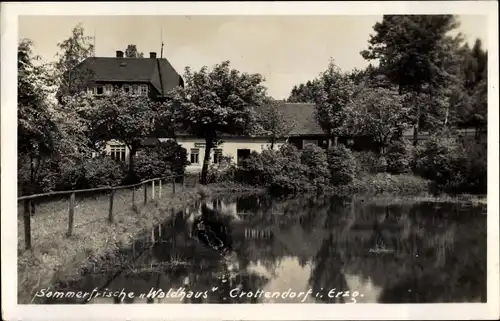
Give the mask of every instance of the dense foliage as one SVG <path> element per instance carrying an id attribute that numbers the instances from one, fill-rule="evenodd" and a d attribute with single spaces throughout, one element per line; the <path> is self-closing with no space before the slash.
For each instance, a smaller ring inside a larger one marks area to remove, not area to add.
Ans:
<path id="1" fill-rule="evenodd" d="M 334 185 L 346 185 L 352 182 L 353 178 L 354 179 L 356 167 L 356 162 L 354 157 L 352 153 L 348 148 L 341 144 L 335 146 L 327 151 L 328 165 L 331 175 L 331 180 Z"/>
<path id="2" fill-rule="evenodd" d="M 205 184 L 207 180 L 211 151 L 222 134 L 239 135 L 250 134 L 256 129 L 257 119 L 255 108 L 266 102 L 266 88 L 261 84 L 264 80 L 263 75 L 244 73 L 230 68 L 230 61 L 224 61 L 210 70 L 206 67 L 202 67 L 199 71 L 193 71 L 187 66 L 184 76 L 185 87 L 178 87 L 169 94 L 169 100 L 172 106 L 177 106 L 174 119 L 181 125 L 181 129 L 188 133 L 205 140 L 205 151 L 203 162 L 201 182 Z"/>
<path id="3" fill-rule="evenodd" d="M 443 190 L 449 192 L 482 193 L 486 193 L 487 173 L 487 153 L 485 143 L 475 144 L 477 143 L 462 142 L 451 136 L 434 137 L 427 141 L 422 148 L 417 149 L 414 160 L 414 168 L 416 173 L 435 182 L 439 190 Z"/>
<path id="4" fill-rule="evenodd" d="M 187 164 L 187 154 L 186 149 L 181 146 L 174 141 L 168 140 L 168 141 L 159 143 L 153 147 L 149 147 L 145 148 L 138 153 L 136 157 L 136 173 L 139 179 L 143 180 L 160 177 L 166 177 L 174 175 L 183 175 Z"/>

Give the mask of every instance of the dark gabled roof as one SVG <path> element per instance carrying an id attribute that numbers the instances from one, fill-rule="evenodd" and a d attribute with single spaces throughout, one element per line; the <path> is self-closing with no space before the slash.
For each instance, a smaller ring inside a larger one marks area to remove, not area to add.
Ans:
<path id="1" fill-rule="evenodd" d="M 282 108 L 284 115 L 296 124 L 288 136 L 294 137 L 299 136 L 326 135 L 318 123 L 315 116 L 315 105 L 308 103 L 290 103 L 282 102 L 278 108 Z M 245 136 L 230 134 L 221 135 L 227 138 L 232 137 L 253 137 L 257 138 L 268 137 L 265 135 Z M 176 133 L 178 137 L 193 136 L 188 133 L 181 131 Z"/>
<path id="2" fill-rule="evenodd" d="M 315 116 L 315 105 L 310 103 L 283 103 L 282 106 L 284 114 L 295 122 L 296 125 L 290 134 L 291 136 L 310 135 L 324 135 L 324 132 L 318 123 Z"/>
<path id="3" fill-rule="evenodd" d="M 92 77 L 94 81 L 107 82 L 144 82 L 151 83 L 161 95 L 182 84 L 182 79 L 166 58 L 129 58 L 107 57 L 90 57 L 82 62 L 78 67 L 88 68 L 92 73 Z"/>

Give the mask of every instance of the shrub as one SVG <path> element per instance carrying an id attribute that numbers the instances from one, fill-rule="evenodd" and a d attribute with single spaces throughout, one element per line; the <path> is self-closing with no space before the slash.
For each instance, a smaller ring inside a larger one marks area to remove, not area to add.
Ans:
<path id="1" fill-rule="evenodd" d="M 61 167 L 63 163 L 56 159 L 47 159 L 40 161 L 40 165 L 33 161 L 33 172 L 34 181 L 32 182 L 31 162 L 29 158 L 19 157 L 18 160 L 18 193 L 21 195 L 28 195 L 49 192 L 55 190 L 61 179 Z"/>
<path id="2" fill-rule="evenodd" d="M 457 172 L 453 168 L 455 161 L 452 159 L 458 155 L 457 141 L 455 139 L 447 137 L 442 138 L 432 137 L 421 147 L 417 148 L 414 157 L 413 163 L 415 172 L 423 177 L 433 180 L 439 185 L 443 185 L 451 180 L 454 172 Z"/>
<path id="3" fill-rule="evenodd" d="M 145 148 L 138 153 L 135 158 L 134 167 L 135 172 L 140 180 L 149 179 L 159 177 L 166 177 L 172 175 L 183 175 L 185 171 L 185 168 L 188 163 L 186 149 L 180 145 L 173 141 L 170 140 L 165 142 L 161 142 L 153 147 Z"/>
<path id="4" fill-rule="evenodd" d="M 330 173 L 328 168 L 328 164 L 327 157 L 325 151 L 321 148 L 317 146 L 312 144 L 307 144 L 304 148 L 301 153 L 301 162 L 306 168 L 307 172 L 306 174 L 309 181 L 312 185 L 318 188 L 322 189 L 329 184 L 330 178 Z"/>
<path id="5" fill-rule="evenodd" d="M 390 144 L 387 150 L 385 157 L 387 164 L 386 171 L 393 174 L 400 174 L 409 172 L 411 170 L 410 166 L 412 157 L 412 147 L 410 143 L 405 139 L 401 139 L 403 140 L 398 140 Z"/>
<path id="6" fill-rule="evenodd" d="M 350 184 L 353 180 L 355 175 L 356 165 L 356 161 L 351 151 L 343 145 L 341 144 L 331 148 L 327 152 L 327 156 L 328 166 L 331 176 L 331 182 L 335 185 L 345 185 Z"/>
<path id="7" fill-rule="evenodd" d="M 86 158 L 74 165 L 73 162 L 65 162 L 61 167 L 61 172 L 60 179 L 57 185 L 57 190 L 79 189 L 94 188 L 106 186 L 115 186 L 121 183 L 125 175 L 125 165 L 105 155 L 92 158 Z"/>
<path id="8" fill-rule="evenodd" d="M 354 152 L 353 155 L 356 165 L 356 171 L 361 174 L 385 172 L 386 168 L 386 159 L 382 157 L 378 154 L 372 151 L 363 151 L 359 152 Z"/>
<path id="9" fill-rule="evenodd" d="M 415 153 L 413 162 L 414 170 L 417 174 L 434 181 L 438 189 L 448 192 L 486 193 L 487 169 L 487 162 L 486 145 L 476 142 L 469 142 L 461 143 L 456 138 L 448 136 L 442 137 L 432 137 L 422 146 L 417 149 Z"/>
<path id="10" fill-rule="evenodd" d="M 218 183 L 223 182 L 234 181 L 234 176 L 236 171 L 236 167 L 230 156 L 221 156 L 217 164 L 210 164 L 208 171 L 208 183 Z"/>
<path id="11" fill-rule="evenodd" d="M 261 153 L 252 152 L 248 158 L 243 162 L 241 167 L 242 171 L 243 181 L 251 184 L 264 186 L 270 188 L 272 191 L 282 193 L 294 192 L 309 188 L 307 177 L 308 170 L 306 166 L 301 163 L 301 153 L 295 146 L 288 144 L 284 144 L 277 150 L 265 150 Z"/>
<path id="12" fill-rule="evenodd" d="M 241 181 L 252 185 L 256 185 L 269 186 L 272 182 L 272 176 L 279 171 L 278 152 L 271 150 L 265 150 L 260 154 L 256 152 L 252 151 L 249 157 L 242 162 L 241 169 Z"/>

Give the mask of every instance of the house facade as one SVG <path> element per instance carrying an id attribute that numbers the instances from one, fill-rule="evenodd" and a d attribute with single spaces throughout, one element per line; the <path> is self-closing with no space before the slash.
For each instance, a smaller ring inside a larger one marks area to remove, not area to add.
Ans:
<path id="1" fill-rule="evenodd" d="M 148 58 L 130 58 L 124 57 L 123 51 L 116 51 L 116 57 L 89 57 L 79 64 L 76 69 L 86 76 L 85 82 L 86 86 L 85 91 L 90 95 L 97 97 L 101 97 L 112 94 L 113 90 L 121 90 L 126 94 L 133 96 L 146 96 L 155 101 L 161 101 L 165 98 L 165 94 L 171 90 L 179 86 L 184 86 L 184 81 L 166 58 L 158 58 L 156 52 L 151 52 Z M 103 151 L 118 161 L 129 162 L 130 150 L 121 142 L 113 140 L 107 143 Z"/>
<path id="2" fill-rule="evenodd" d="M 271 148 L 270 138 L 266 137 L 247 137 L 243 136 L 239 137 L 225 137 L 220 137 L 221 142 L 215 147 L 211 149 L 210 158 L 210 164 L 215 164 L 219 163 L 222 156 L 230 158 L 233 163 L 238 165 L 253 152 L 261 153 L 263 151 Z M 186 166 L 186 171 L 192 173 L 201 172 L 206 148 L 206 144 L 204 139 L 185 135 L 176 136 L 177 143 L 187 150 L 187 159 L 190 164 Z M 274 144 L 274 149 L 278 148 L 287 140 L 284 138 L 277 140 Z M 160 138 L 159 141 L 165 141 L 173 138 Z"/>
<path id="3" fill-rule="evenodd" d="M 99 97 L 111 94 L 114 89 L 121 89 L 127 94 L 134 96 L 147 96 L 151 99 L 157 101 L 164 99 L 165 93 L 178 86 L 184 86 L 183 79 L 177 72 L 166 58 L 157 58 L 156 52 L 151 52 L 149 58 L 128 58 L 124 57 L 123 51 L 116 51 L 116 57 L 89 57 L 76 67 L 87 74 L 87 78 L 86 82 L 87 86 L 86 90 L 88 94 Z"/>

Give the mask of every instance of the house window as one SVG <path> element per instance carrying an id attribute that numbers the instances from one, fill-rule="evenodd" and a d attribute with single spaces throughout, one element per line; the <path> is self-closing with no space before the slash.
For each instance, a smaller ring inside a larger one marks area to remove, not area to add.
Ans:
<path id="1" fill-rule="evenodd" d="M 124 85 L 123 88 L 124 93 L 126 94 L 130 94 L 131 90 L 131 89 L 130 85 Z"/>
<path id="2" fill-rule="evenodd" d="M 109 85 L 105 85 L 104 88 L 104 94 L 107 95 L 111 95 L 113 91 L 113 89 L 112 85 L 108 84 Z"/>
<path id="3" fill-rule="evenodd" d="M 303 142 L 303 146 L 305 146 L 309 144 L 315 145 L 318 146 L 318 140 L 314 140 L 304 139 Z"/>
<path id="4" fill-rule="evenodd" d="M 87 91 L 87 95 L 93 95 L 94 93 L 93 88 L 87 88 L 86 93 Z"/>
<path id="5" fill-rule="evenodd" d="M 212 205 L 213 209 L 221 209 L 222 207 L 222 201 L 220 199 L 216 199 L 212 201 Z"/>
<path id="6" fill-rule="evenodd" d="M 139 96 L 140 94 L 140 87 L 137 85 L 132 85 L 132 95 L 135 96 Z"/>
<path id="7" fill-rule="evenodd" d="M 101 85 L 99 85 L 95 87 L 95 95 L 103 95 L 104 93 L 104 87 Z"/>
<path id="8" fill-rule="evenodd" d="M 222 155 L 222 149 L 214 149 L 214 156 L 213 163 L 216 164 L 220 163 Z"/>
<path id="9" fill-rule="evenodd" d="M 199 149 L 191 149 L 190 158 L 190 162 L 193 164 L 199 164 Z"/>
<path id="10" fill-rule="evenodd" d="M 250 156 L 250 149 L 238 149 L 237 152 L 237 164 L 240 165 L 241 165 L 241 162 Z"/>
<path id="11" fill-rule="evenodd" d="M 140 85 L 140 95 L 145 95 L 145 97 L 148 93 L 148 86 L 143 84 L 144 85 Z"/>
<path id="12" fill-rule="evenodd" d="M 114 159 L 118 161 L 125 161 L 126 149 L 127 148 L 123 145 L 112 145 L 110 149 L 110 156 Z"/>

